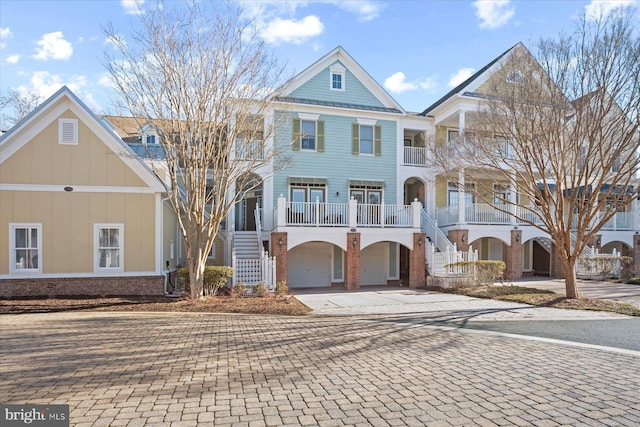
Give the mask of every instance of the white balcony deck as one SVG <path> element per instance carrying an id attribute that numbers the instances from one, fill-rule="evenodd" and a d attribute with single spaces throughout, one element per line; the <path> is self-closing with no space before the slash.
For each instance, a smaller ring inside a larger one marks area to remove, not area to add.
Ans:
<path id="1" fill-rule="evenodd" d="M 365 228 L 369 227 L 382 228 L 420 228 L 420 214 L 422 207 L 419 202 L 415 202 L 410 205 L 380 204 L 358 204 L 356 200 L 351 200 L 347 203 L 303 202 L 293 202 L 278 198 L 278 206 L 274 214 L 276 221 L 276 226 L 309 227 L 347 227 L 354 228 L 358 227 Z"/>

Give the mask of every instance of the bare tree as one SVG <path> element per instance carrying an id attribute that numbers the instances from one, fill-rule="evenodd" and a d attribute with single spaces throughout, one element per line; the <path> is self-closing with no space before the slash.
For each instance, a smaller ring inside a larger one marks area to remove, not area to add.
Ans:
<path id="1" fill-rule="evenodd" d="M 0 111 L 3 111 L 2 118 L 2 126 L 8 124 L 12 126 L 16 124 L 25 117 L 45 99 L 40 94 L 33 92 L 26 93 L 26 94 L 14 89 L 10 89 L 7 96 L 0 96 Z M 10 116 L 3 112 L 8 109 L 14 111 Z"/>
<path id="2" fill-rule="evenodd" d="M 236 4 L 229 2 L 209 2 L 161 3 L 140 15 L 140 30 L 135 32 L 131 40 L 126 40 L 111 26 L 105 29 L 106 35 L 117 49 L 117 56 L 106 54 L 106 66 L 127 111 L 156 128 L 164 154 L 164 159 L 156 163 L 156 172 L 164 182 L 184 240 L 192 297 L 203 296 L 203 274 L 207 258 L 221 223 L 235 203 L 259 184 L 252 172 L 267 166 L 275 155 L 272 147 L 266 145 L 275 126 L 269 115 L 274 89 L 279 81 L 282 69 L 268 52 Z"/>
<path id="3" fill-rule="evenodd" d="M 579 257 L 601 228 L 637 195 L 633 185 L 639 169 L 640 69 L 640 42 L 633 28 L 634 10 L 627 9 L 597 20 L 582 18 L 573 34 L 539 42 L 535 58 L 522 44 L 503 59 L 503 66 L 490 78 L 483 105 L 475 117 L 473 133 L 469 130 L 459 138 L 458 144 L 437 148 L 437 156 L 450 172 L 465 168 L 490 176 L 505 183 L 505 191 L 497 195 L 493 188 L 474 187 L 465 190 L 474 192 L 479 200 L 506 214 L 514 216 L 521 222 L 547 232 L 554 244 L 562 264 L 568 298 L 578 298 L 575 268 Z"/>

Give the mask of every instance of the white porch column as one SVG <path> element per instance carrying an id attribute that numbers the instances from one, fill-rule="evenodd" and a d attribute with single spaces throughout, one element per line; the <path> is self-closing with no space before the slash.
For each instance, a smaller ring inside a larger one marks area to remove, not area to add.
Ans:
<path id="1" fill-rule="evenodd" d="M 422 206 L 421 202 L 416 199 L 415 198 L 411 205 L 413 220 L 413 225 L 411 225 L 415 228 L 420 228 L 421 226 L 421 216 Z"/>
<path id="2" fill-rule="evenodd" d="M 351 198 L 348 202 L 348 223 L 350 228 L 357 228 L 357 201 L 355 198 L 351 197 Z"/>
<path id="3" fill-rule="evenodd" d="M 517 192 L 516 177 L 514 172 L 510 176 L 510 189 L 509 193 L 510 209 L 509 209 L 511 214 L 510 221 L 511 224 L 514 225 L 517 223 L 515 216 L 516 211 L 517 207 Z"/>
<path id="4" fill-rule="evenodd" d="M 465 210 L 466 212 L 465 199 L 465 188 L 464 190 L 465 180 L 464 169 L 459 170 L 458 181 L 459 182 L 458 189 L 458 224 L 466 224 Z"/>
<path id="5" fill-rule="evenodd" d="M 432 177 L 428 177 L 427 180 L 425 200 L 425 207 L 429 215 L 433 218 L 437 218 L 436 205 L 436 201 L 435 196 L 436 192 L 435 179 Z"/>
<path id="6" fill-rule="evenodd" d="M 632 208 L 633 215 L 632 220 L 632 229 L 637 230 L 635 231 L 640 230 L 640 201 L 636 198 L 634 198 L 631 204 Z"/>
<path id="7" fill-rule="evenodd" d="M 278 227 L 282 227 L 286 226 L 286 200 L 285 198 L 281 193 L 277 200 L 277 211 L 276 226 Z"/>
<path id="8" fill-rule="evenodd" d="M 459 116 L 458 133 L 462 143 L 463 141 L 464 143 L 465 125 L 465 111 L 460 111 Z"/>

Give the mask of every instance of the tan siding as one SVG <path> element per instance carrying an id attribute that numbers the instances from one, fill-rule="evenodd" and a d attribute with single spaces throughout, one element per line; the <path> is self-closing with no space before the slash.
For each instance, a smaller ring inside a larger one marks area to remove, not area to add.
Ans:
<path id="1" fill-rule="evenodd" d="M 170 260 L 170 268 L 175 268 L 178 260 L 177 258 L 178 254 L 178 245 L 176 233 L 176 224 L 177 226 L 176 218 L 171 207 L 167 203 L 163 203 L 163 255 L 162 268 L 166 269 L 166 261 Z M 174 258 L 170 259 L 170 242 L 174 240 Z"/>
<path id="2" fill-rule="evenodd" d="M 94 224 L 99 223 L 124 224 L 124 272 L 155 271 L 155 196 L 151 194 L 131 194 L 40 192 L 1 191 L 0 196 L 0 212 L 3 222 L 0 233 L 0 274 L 8 274 L 9 246 L 8 223 L 42 223 L 42 274 L 65 273 L 92 273 L 94 252 Z"/>
<path id="3" fill-rule="evenodd" d="M 78 121 L 78 145 L 58 145 L 58 122 L 57 117 L 38 134 L 3 163 L 0 169 L 0 182 L 18 184 L 118 186 L 130 186 L 139 187 L 146 186 L 142 180 L 112 151 L 82 122 Z M 68 118 L 78 118 L 68 110 L 59 117 Z"/>
<path id="4" fill-rule="evenodd" d="M 448 182 L 445 176 L 437 176 L 435 181 L 436 183 L 436 207 L 438 208 L 447 206 L 447 184 Z"/>

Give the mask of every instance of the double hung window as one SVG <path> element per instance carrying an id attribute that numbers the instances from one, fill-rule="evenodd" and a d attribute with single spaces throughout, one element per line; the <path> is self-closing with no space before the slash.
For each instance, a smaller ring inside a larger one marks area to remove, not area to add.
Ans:
<path id="1" fill-rule="evenodd" d="M 41 224 L 10 224 L 10 240 L 11 268 L 11 272 L 37 273 L 41 272 L 41 252 L 42 246 L 41 237 L 42 229 Z"/>
<path id="2" fill-rule="evenodd" d="M 96 258 L 95 271 L 123 271 L 123 254 L 124 226 L 121 224 L 96 224 L 94 233 L 95 241 L 95 254 Z"/>

